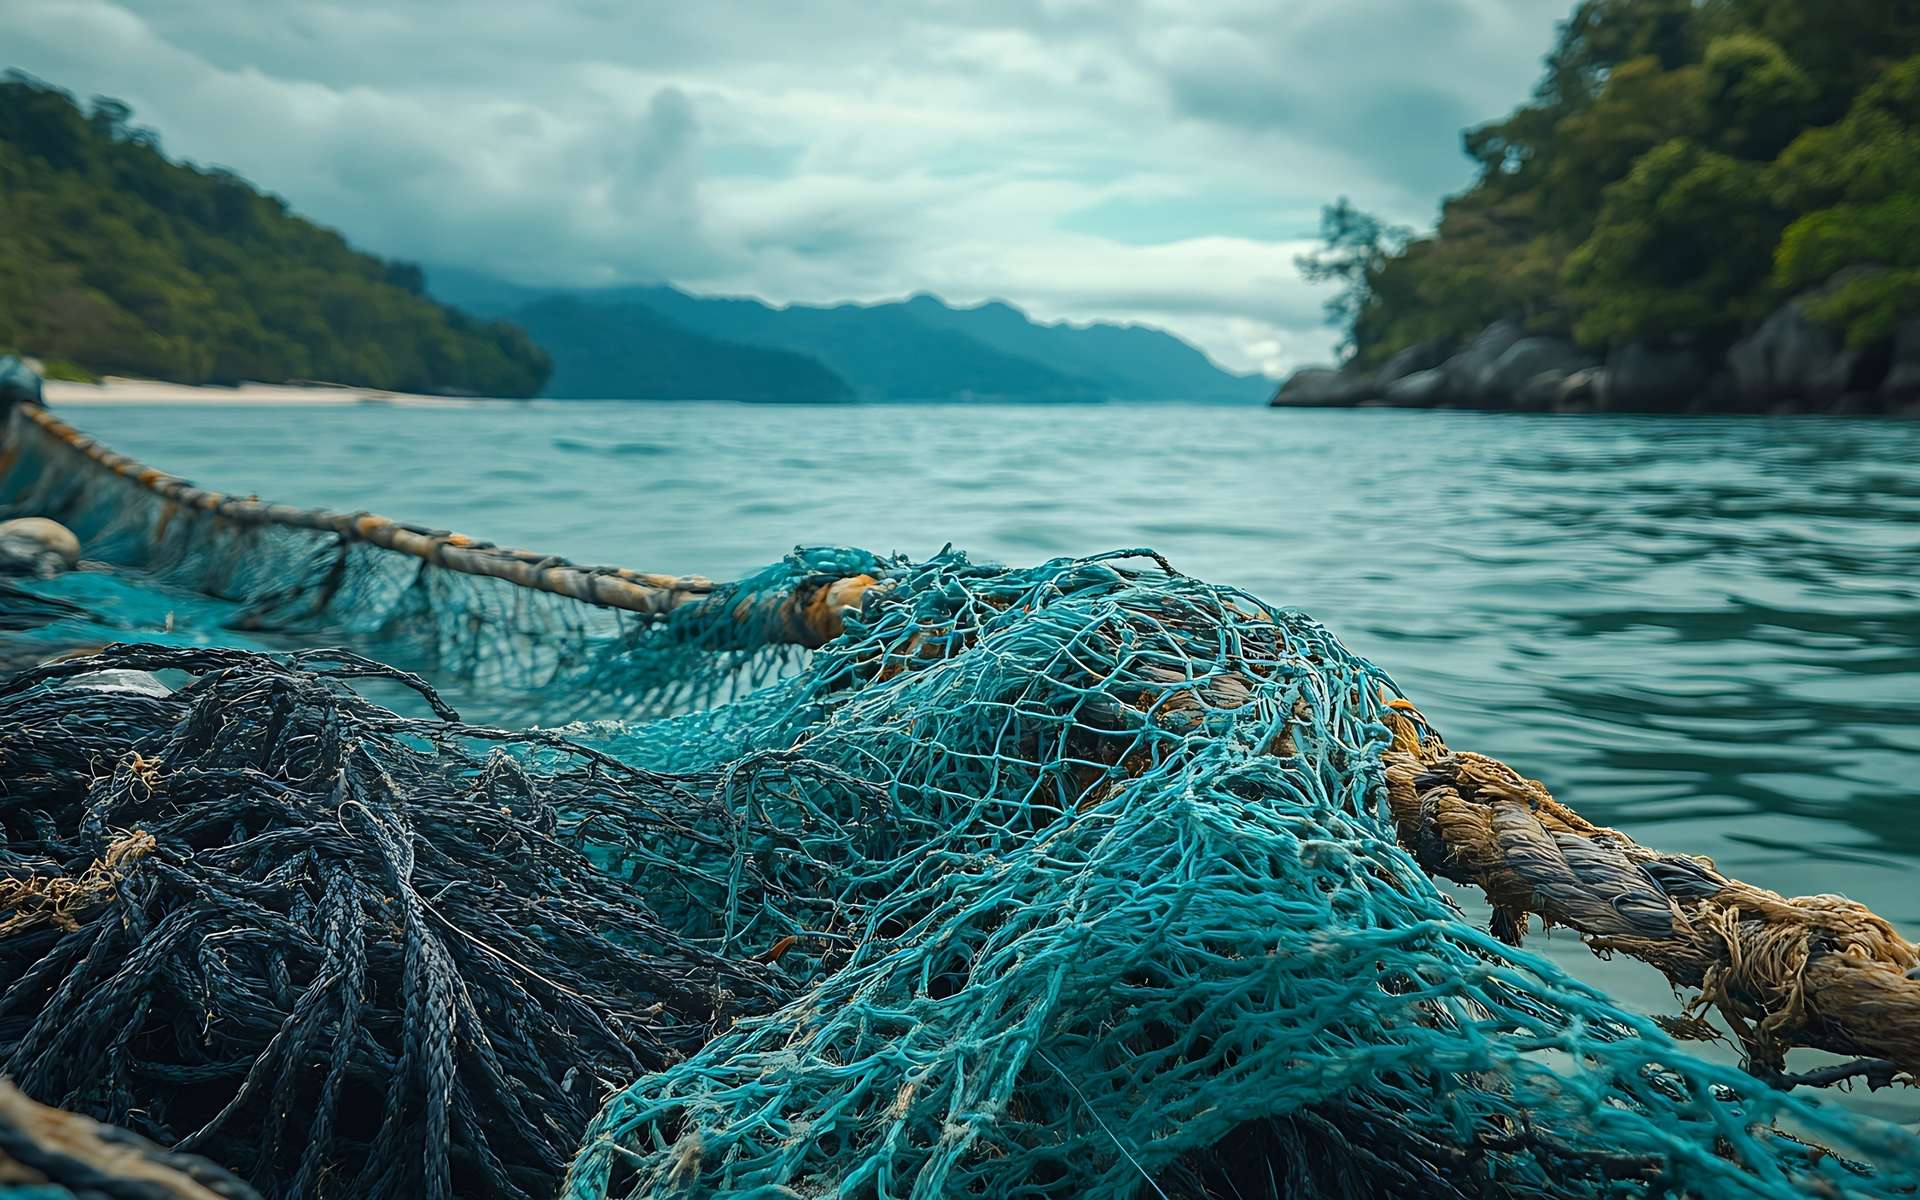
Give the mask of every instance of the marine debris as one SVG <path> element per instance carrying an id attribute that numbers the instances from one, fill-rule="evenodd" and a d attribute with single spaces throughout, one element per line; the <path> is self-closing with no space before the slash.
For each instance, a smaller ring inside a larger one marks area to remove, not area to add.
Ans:
<path id="1" fill-rule="evenodd" d="M 0 1065 L 30 1093 L 209 1154 L 272 1195 L 675 1196 L 1904 1196 L 1920 1190 L 1920 1138 L 1821 1102 L 1795 1083 L 1913 1077 L 1920 996 L 1914 945 L 1869 912 L 1830 898 L 1785 899 L 1592 825 L 1499 763 L 1448 748 L 1389 677 L 1308 617 L 1187 576 L 1146 550 L 1006 569 L 948 551 L 923 562 L 814 549 L 732 585 L 624 581 L 674 599 L 617 610 L 571 591 L 582 569 L 549 560 L 535 589 L 333 523 L 222 520 L 225 502 L 85 449 L 29 410 L 13 419 L 0 493 L 75 525 L 91 556 L 218 588 L 291 638 L 340 637 L 383 660 L 547 690 L 558 713 L 618 718 L 522 732 L 463 724 L 419 678 L 359 655 L 119 647 L 0 683 L 0 799 L 14 899 L 0 957 L 20 978 L 0 995 Z M 1655 964 L 1697 998 L 1690 1021 L 1638 1015 L 1517 945 L 1528 912 Z M 1750 1070 L 1708 1062 L 1681 1043 L 1717 1013 L 1744 1044 Z M 1869 1056 L 1840 1074 L 1788 1076 L 1782 1054 L 1797 1045 Z M 1482 885 L 1497 908 L 1491 932 L 1465 920 L 1435 875 Z M 174 691 L 80 687 L 103 670 L 156 671 Z"/>

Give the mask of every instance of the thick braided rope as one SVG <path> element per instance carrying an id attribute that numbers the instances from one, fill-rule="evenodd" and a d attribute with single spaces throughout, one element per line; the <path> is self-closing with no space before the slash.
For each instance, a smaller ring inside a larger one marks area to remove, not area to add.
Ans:
<path id="1" fill-rule="evenodd" d="M 23 1195 L 137 1196 L 154 1200 L 259 1200 L 253 1189 L 210 1162 L 167 1151 L 145 1139 L 76 1114 L 37 1104 L 5 1079 L 0 1079 L 0 1194 L 12 1194 L 17 1185 Z"/>
<path id="2" fill-rule="evenodd" d="M 1788 897 L 1722 875 L 1707 858 L 1649 850 L 1618 831 L 1594 825 L 1554 799 L 1544 786 L 1494 759 L 1449 748 L 1405 701 L 1395 701 L 1390 719 L 1396 741 L 1385 757 L 1390 806 L 1400 839 L 1429 873 L 1482 888 L 1495 907 L 1495 934 L 1517 945 L 1529 914 L 1578 931 L 1594 951 L 1625 953 L 1659 968 L 1674 985 L 1698 989 L 1693 1011 L 1718 1010 L 1731 1025 L 1758 1070 L 1777 1070 L 1787 1050 L 1797 1045 L 1886 1059 L 1898 1069 L 1920 1077 L 1920 948 L 1867 908 L 1837 895 Z"/>
<path id="3" fill-rule="evenodd" d="M 639 572 L 623 568 L 579 566 L 561 557 L 502 547 L 453 532 L 426 528 L 363 512 L 350 514 L 303 508 L 205 490 L 101 445 L 37 404 L 16 405 L 0 449 L 0 478 L 13 468 L 28 440 L 66 451 L 88 469 L 110 473 L 163 501 L 162 528 L 182 514 L 204 515 L 237 526 L 276 526 L 313 531 L 407 555 L 452 572 L 491 578 L 603 607 L 658 617 L 707 602 L 765 642 L 818 646 L 841 634 L 843 612 L 859 604 L 864 592 L 878 583 L 871 575 L 855 575 L 835 580 L 801 580 L 786 594 L 733 596 L 704 577 Z"/>

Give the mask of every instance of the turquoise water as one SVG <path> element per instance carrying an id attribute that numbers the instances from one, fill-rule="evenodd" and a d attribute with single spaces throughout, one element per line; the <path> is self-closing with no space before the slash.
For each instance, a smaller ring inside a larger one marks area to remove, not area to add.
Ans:
<path id="1" fill-rule="evenodd" d="M 983 557 L 1017 561 L 1152 545 L 1181 569 L 1306 610 L 1392 673 L 1456 745 L 1491 753 L 1540 778 L 1585 815 L 1659 847 L 1708 854 L 1734 875 L 1790 893 L 1845 891 L 1916 934 L 1920 926 L 1920 486 L 1920 425 L 1802 419 L 1668 419 L 1167 406 L 1085 407 L 946 406 L 809 407 L 543 403 L 520 406 L 288 408 L 79 407 L 64 415 L 116 448 L 210 487 L 347 510 L 364 508 L 587 561 L 728 578 L 773 561 L 797 543 L 840 543 L 926 555 L 950 541 Z M 1677 1003 L 1650 968 L 1597 961 L 1565 934 L 1533 944 L 1642 1009 L 1671 1012 Z M 1847 1102 L 1913 1122 L 1920 1102 L 1885 1092 Z"/>

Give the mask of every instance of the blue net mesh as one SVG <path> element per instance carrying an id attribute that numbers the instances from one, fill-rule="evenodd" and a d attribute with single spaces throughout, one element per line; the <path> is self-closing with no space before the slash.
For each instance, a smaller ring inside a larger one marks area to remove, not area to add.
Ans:
<path id="1" fill-rule="evenodd" d="M 597 869 L 649 898 L 653 916 L 713 960 L 760 964 L 780 978 L 779 1000 L 714 1021 L 697 1046 L 613 1091 L 589 1125 L 560 1189 L 567 1200 L 609 1197 L 1900 1196 L 1920 1191 L 1920 1144 L 1911 1133 L 1695 1056 L 1660 1025 L 1469 922 L 1399 840 L 1385 770 L 1406 710 L 1394 681 L 1305 615 L 1182 575 L 1144 549 L 1010 570 L 949 551 L 917 564 L 851 550 L 809 550 L 666 616 L 612 613 L 289 531 L 267 531 L 223 550 L 218 524 L 160 529 L 137 492 L 15 469 L 0 497 L 73 520 L 92 552 L 234 600 L 256 626 L 351 637 L 362 649 L 541 694 L 571 743 L 670 778 L 698 779 L 708 837 L 685 840 L 669 862 L 649 844 L 600 836 L 589 849 Z M 854 573 L 874 580 L 825 646 L 804 650 L 763 619 L 789 597 Z M 508 745 L 536 773 L 558 751 Z"/>

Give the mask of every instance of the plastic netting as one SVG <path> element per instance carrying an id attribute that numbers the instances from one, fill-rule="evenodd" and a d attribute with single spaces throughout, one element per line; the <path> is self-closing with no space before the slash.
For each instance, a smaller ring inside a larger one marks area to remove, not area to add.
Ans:
<path id="1" fill-rule="evenodd" d="M 769 980 L 756 1001 L 705 1009 L 667 1003 L 653 1018 L 678 1031 L 601 1102 L 562 1181 L 532 1168 L 516 1185 L 557 1184 L 566 1198 L 671 1197 L 1896 1196 L 1920 1193 L 1920 1141 L 1905 1131 L 1696 1057 L 1656 1023 L 1468 922 L 1395 839 L 1382 766 L 1397 687 L 1308 617 L 1181 575 L 1145 550 L 1009 570 L 948 551 L 922 564 L 811 550 L 726 591 L 726 604 L 687 607 L 588 644 L 546 681 L 560 711 L 608 716 L 564 729 L 571 745 L 493 737 L 515 771 L 568 780 L 567 755 L 653 781 L 645 795 L 569 785 L 546 802 L 588 836 L 568 851 L 644 902 L 598 914 L 593 936 L 626 948 L 638 929 L 692 965 Z M 803 657 L 762 645 L 742 615 L 824 573 L 857 568 L 878 578 L 837 639 Z M 504 768 L 447 757 L 472 731 L 436 735 L 365 713 L 356 718 L 433 745 L 438 766 L 394 774 L 393 809 L 432 805 Z M 653 990 L 588 972 L 574 940 L 560 953 L 600 1004 L 643 1014 Z M 401 841 L 487 862 L 486 844 L 425 822 Z M 437 1119 L 425 1093 L 396 1084 L 384 1120 L 412 1132 Z M 675 812 L 671 830 L 586 820 L 640 801 Z M 448 1044 L 457 1071 L 487 1052 L 472 1020 Z M 499 625 L 483 634 L 539 645 L 554 628 Z M 300 736 L 297 721 L 255 731 L 245 745 Z M 192 765 L 191 751 L 159 753 L 162 773 Z M 223 719 L 247 727 L 258 705 L 231 703 Z M 532 919 L 515 927 L 535 942 L 559 933 Z M 482 944 L 504 936 L 497 921 L 469 931 Z M 526 1037 L 558 1011 L 545 999 Z"/>
<path id="2" fill-rule="evenodd" d="M 382 659 L 462 681 L 471 692 L 539 694 L 538 716 L 548 721 L 570 714 L 644 716 L 721 703 L 791 672 L 806 661 L 806 650 L 769 627 L 778 606 L 741 608 L 743 598 L 791 596 L 812 582 L 838 580 L 880 567 L 863 551 L 818 549 L 797 555 L 751 578 L 713 588 L 700 619 L 663 623 L 653 617 L 438 566 L 426 560 L 308 527 L 231 520 L 216 508 L 176 504 L 154 491 L 139 474 L 103 470 L 20 412 L 13 415 L 0 438 L 0 515 L 53 517 L 77 534 L 89 560 L 139 569 L 143 578 L 233 603 L 229 627 L 271 639 L 278 632 L 301 645 L 328 636 L 377 650 Z M 607 660 L 643 653 L 654 670 L 605 672 Z"/>

